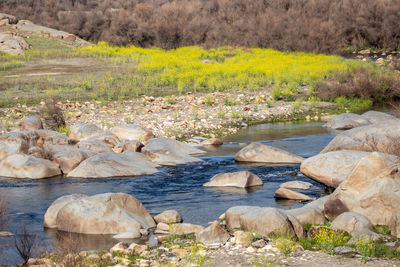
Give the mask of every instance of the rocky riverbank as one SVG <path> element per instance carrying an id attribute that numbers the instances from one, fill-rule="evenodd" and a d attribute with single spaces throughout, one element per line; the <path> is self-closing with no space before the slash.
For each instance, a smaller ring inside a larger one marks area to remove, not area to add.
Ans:
<path id="1" fill-rule="evenodd" d="M 105 104 L 97 101 L 78 103 L 67 102 L 58 104 L 64 113 L 66 124 L 71 125 L 79 123 L 87 123 L 94 124 L 106 130 L 118 124 L 135 123 L 151 129 L 156 136 L 180 139 L 187 139 L 194 136 L 215 137 L 222 137 L 236 132 L 241 128 L 253 123 L 295 120 L 319 120 L 323 116 L 337 108 L 337 104 L 325 102 L 307 102 L 300 99 L 295 102 L 275 101 L 268 91 L 262 92 L 230 93 L 192 94 L 181 96 L 159 97 L 146 96 L 128 101 L 116 102 Z M 39 106 L 29 106 L 17 104 L 15 108 L 6 108 L 0 109 L 0 133 L 14 129 L 20 119 L 30 114 L 40 115 L 41 111 L 45 105 L 43 101 Z"/>

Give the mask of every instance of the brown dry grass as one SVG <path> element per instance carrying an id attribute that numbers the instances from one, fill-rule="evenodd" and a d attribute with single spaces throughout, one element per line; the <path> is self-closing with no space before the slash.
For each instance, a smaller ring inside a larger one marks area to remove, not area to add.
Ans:
<path id="1" fill-rule="evenodd" d="M 16 15 L 23 19 L 30 19 L 37 23 L 71 32 L 85 39 L 96 41 L 102 40 L 121 45 L 132 44 L 145 47 L 156 46 L 166 48 L 172 48 L 196 44 L 211 47 L 224 45 L 254 47 L 268 47 L 283 50 L 296 50 L 326 52 L 332 52 L 370 47 L 392 50 L 400 50 L 400 21 L 398 17 L 400 10 L 400 2 L 396 0 L 381 1 L 371 0 L 307 0 L 303 1 L 281 0 L 254 0 L 250 1 L 234 0 L 158 0 L 150 1 L 128 0 L 58 0 L 27 0 L 23 1 L 3 0 L 0 4 L 0 10 Z"/>

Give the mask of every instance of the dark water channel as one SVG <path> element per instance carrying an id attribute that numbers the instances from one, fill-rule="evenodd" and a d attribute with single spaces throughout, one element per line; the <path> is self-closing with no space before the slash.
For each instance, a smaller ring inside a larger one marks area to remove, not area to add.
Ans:
<path id="1" fill-rule="evenodd" d="M 238 205 L 251 205 L 276 207 L 287 209 L 299 207 L 304 204 L 287 201 L 276 201 L 273 195 L 281 183 L 293 180 L 307 181 L 314 184 L 311 190 L 302 192 L 314 197 L 318 197 L 324 193 L 325 187 L 299 174 L 299 166 L 285 166 L 262 164 L 237 164 L 234 160 L 234 154 L 247 143 L 251 141 L 259 141 L 263 143 L 284 149 L 304 157 L 309 157 L 318 153 L 333 138 L 333 134 L 322 128 L 321 124 L 310 123 L 306 124 L 267 124 L 250 127 L 241 131 L 237 134 L 227 137 L 223 146 L 213 149 L 209 149 L 204 158 L 204 162 L 183 166 L 161 168 L 159 173 L 153 176 L 147 176 L 118 179 L 113 178 L 88 180 L 79 179 L 54 178 L 42 180 L 28 180 L 0 178 L 0 193 L 9 204 L 10 214 L 10 221 L 7 231 L 18 233 L 24 223 L 28 230 L 36 234 L 38 241 L 42 247 L 49 247 L 57 243 L 56 232 L 43 230 L 43 216 L 46 210 L 54 200 L 61 196 L 74 193 L 91 195 L 108 192 L 122 192 L 130 194 L 138 198 L 153 216 L 167 209 L 175 209 L 180 212 L 185 222 L 199 224 L 206 226 L 208 222 L 217 219 L 227 208 Z M 247 170 L 258 175 L 265 183 L 263 187 L 251 190 L 229 189 L 222 190 L 203 188 L 202 184 L 206 182 L 216 173 L 238 171 Z M 92 236 L 78 235 L 83 249 L 100 249 L 109 247 L 118 241 L 108 236 Z M 0 239 L 0 264 L 15 264 L 21 262 L 13 246 L 13 237 Z M 297 172 L 297 176 L 292 175 Z"/>

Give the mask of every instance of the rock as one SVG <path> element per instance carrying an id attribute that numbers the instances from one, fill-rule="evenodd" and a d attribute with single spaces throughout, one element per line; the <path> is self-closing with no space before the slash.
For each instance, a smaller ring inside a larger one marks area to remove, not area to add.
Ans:
<path id="1" fill-rule="evenodd" d="M 55 131 L 49 130 L 38 130 L 34 131 L 39 137 L 38 143 L 40 142 L 43 147 L 47 146 L 48 145 L 74 145 L 76 142 L 72 139 L 71 139 L 64 134 Z"/>
<path id="2" fill-rule="evenodd" d="M 239 245 L 246 246 L 246 247 L 251 245 L 254 239 L 254 235 L 251 232 L 237 231 L 234 233 L 235 239 L 235 243 Z"/>
<path id="3" fill-rule="evenodd" d="M 26 50 L 30 49 L 30 45 L 25 41 L 25 39 L 10 32 L 1 32 L 0 35 L 0 52 L 6 53 L 7 54 L 18 55 L 22 55 L 24 54 L 24 50 Z"/>
<path id="4" fill-rule="evenodd" d="M 345 212 L 350 211 L 358 213 L 366 217 L 374 224 L 388 225 L 392 217 L 400 212 L 400 184 L 399 165 L 400 159 L 396 156 L 384 154 L 377 152 L 373 152 L 361 159 L 350 175 L 334 192 L 329 198 L 325 204 L 324 209 L 325 215 L 329 218 L 333 219 Z"/>
<path id="5" fill-rule="evenodd" d="M 243 230 L 248 231 L 256 231 L 265 236 L 267 236 L 275 232 L 280 231 L 286 231 L 295 235 L 300 238 L 304 236 L 304 231 L 303 227 L 297 219 L 293 216 L 285 213 L 285 211 L 274 208 L 262 208 L 254 208 L 250 210 L 244 214 L 240 216 L 240 225 Z"/>
<path id="6" fill-rule="evenodd" d="M 147 160 L 142 154 L 135 152 L 126 152 L 119 154 L 112 152 L 98 154 L 87 159 L 82 162 L 72 171 L 68 175 L 68 177 L 95 178 L 118 177 L 146 175 L 151 175 L 157 172 L 157 165 Z"/>
<path id="7" fill-rule="evenodd" d="M 75 194 L 71 194 L 73 195 L 69 195 L 63 196 L 55 200 L 47 210 L 44 216 L 44 227 L 51 228 L 57 228 L 57 225 L 56 220 L 58 212 L 66 205 L 71 202 L 81 198 L 85 198 L 86 196 L 87 195 Z"/>
<path id="8" fill-rule="evenodd" d="M 112 128 L 111 131 L 113 133 L 121 140 L 137 140 L 141 142 L 144 142 L 155 137 L 152 131 L 142 126 L 134 124 L 126 124 L 124 125 L 119 125 Z"/>
<path id="9" fill-rule="evenodd" d="M 389 114 L 383 112 L 371 111 L 373 110 L 365 112 L 361 116 L 364 118 L 369 121 L 369 122 L 374 124 L 377 123 L 387 122 L 389 120 L 397 120 L 397 118 Z"/>
<path id="10" fill-rule="evenodd" d="M 337 255 L 348 255 L 357 254 L 357 250 L 353 248 L 344 246 L 338 246 L 340 247 L 335 247 L 334 250 L 334 254 Z"/>
<path id="11" fill-rule="evenodd" d="M 306 201 L 312 200 L 312 198 L 304 194 L 297 192 L 291 190 L 286 188 L 280 188 L 275 192 L 274 197 L 276 198 L 289 199 L 293 200 Z"/>
<path id="12" fill-rule="evenodd" d="M 252 247 L 258 248 L 262 248 L 266 246 L 267 244 L 267 243 L 264 239 L 260 239 L 256 241 L 251 244 Z"/>
<path id="13" fill-rule="evenodd" d="M 70 127 L 70 132 L 69 137 L 76 140 L 80 141 L 83 140 L 88 139 L 96 135 L 101 134 L 105 131 L 95 125 L 89 124 L 75 124 Z"/>
<path id="14" fill-rule="evenodd" d="M 176 223 L 181 223 L 183 220 L 180 214 L 175 210 L 166 210 L 159 214 L 154 217 L 154 220 L 158 223 L 163 223 L 167 224 Z"/>
<path id="15" fill-rule="evenodd" d="M 187 223 L 179 223 L 177 224 L 171 224 L 170 227 L 170 234 L 174 235 L 184 235 L 195 234 L 203 230 L 204 228 L 203 226 Z"/>
<path id="16" fill-rule="evenodd" d="M 130 245 L 128 249 L 138 254 L 140 254 L 147 250 L 148 248 L 149 247 L 145 245 L 135 244 L 137 243 L 134 243 L 130 244 Z"/>
<path id="17" fill-rule="evenodd" d="M 261 186 L 263 185 L 263 181 L 256 175 L 250 172 L 246 171 L 238 171 L 240 172 L 226 173 L 221 173 L 216 175 L 212 177 L 210 181 L 202 185 L 205 187 L 218 187 L 225 186 L 245 188 L 255 186 Z"/>
<path id="18" fill-rule="evenodd" d="M 99 132 L 91 136 L 90 138 L 84 139 L 84 141 L 91 140 L 95 140 L 103 142 L 105 144 L 111 148 L 114 148 L 120 141 L 118 137 L 114 134 L 112 132 L 106 131 L 101 131 L 103 132 Z M 81 141 L 82 143 L 82 140 Z"/>
<path id="19" fill-rule="evenodd" d="M 191 162 L 198 162 L 203 161 L 190 155 L 195 154 L 199 154 L 205 152 L 189 145 L 172 139 L 164 138 L 154 138 L 149 140 L 146 146 L 142 148 L 142 152 L 148 157 L 155 163 L 162 165 L 173 166 L 179 164 L 185 164 Z"/>
<path id="20" fill-rule="evenodd" d="M 157 228 L 156 229 L 164 231 L 169 231 L 169 225 L 165 223 L 161 222 L 160 222 L 157 224 Z"/>
<path id="21" fill-rule="evenodd" d="M 141 233 L 136 229 L 134 229 L 129 231 L 116 235 L 113 236 L 114 239 L 134 239 L 139 238 L 141 237 Z"/>
<path id="22" fill-rule="evenodd" d="M 304 160 L 300 167 L 301 172 L 305 175 L 318 182 L 334 188 L 338 187 L 350 174 L 361 158 L 368 156 L 369 152 L 356 151 L 346 150 L 341 151 L 334 151 L 318 155 L 308 158 Z"/>
<path id="23" fill-rule="evenodd" d="M 395 118 L 378 123 L 362 126 L 345 131 L 335 136 L 331 141 L 320 153 L 325 153 L 330 151 L 345 150 L 370 151 L 390 152 L 397 149 L 395 146 L 397 141 L 400 137 L 400 120 Z"/>
<path id="24" fill-rule="evenodd" d="M 9 138 L 4 136 L 0 136 L 0 162 L 8 156 L 15 154 L 21 153 L 28 153 L 29 148 L 29 144 L 26 140 L 22 138 L 16 137 Z"/>
<path id="25" fill-rule="evenodd" d="M 48 208 L 54 210 L 49 212 L 51 216 L 47 217 L 52 219 L 57 212 L 55 225 L 51 219 L 48 223 L 45 215 L 45 225 L 49 225 L 63 231 L 87 234 L 118 234 L 141 229 L 141 228 L 148 229 L 156 226 L 155 222 L 146 209 L 137 199 L 130 195 L 122 193 L 107 193 L 91 196 L 80 196 L 72 199 L 57 200 Z"/>
<path id="26" fill-rule="evenodd" d="M 0 231 L 0 238 L 3 237 L 3 238 L 6 237 L 11 237 L 15 235 L 13 233 L 4 231 Z"/>
<path id="27" fill-rule="evenodd" d="M 201 141 L 201 145 L 205 145 L 206 146 L 210 145 L 219 146 L 223 144 L 223 143 L 220 139 L 216 138 L 211 138 L 206 140 L 202 142 Z"/>
<path id="28" fill-rule="evenodd" d="M 241 149 L 235 156 L 235 161 L 246 162 L 254 162 L 277 163 L 282 163 L 295 164 L 300 163 L 305 159 L 301 157 L 280 149 L 262 144 L 260 143 L 254 142 Z"/>
<path id="29" fill-rule="evenodd" d="M 0 162 L 0 176 L 7 177 L 16 178 L 20 178 L 39 179 L 62 175 L 58 165 L 50 161 L 29 155 L 18 154 L 14 154 L 7 157 Z"/>
<path id="30" fill-rule="evenodd" d="M 8 19 L 1 19 L 0 22 L 0 26 L 8 26 L 9 24 L 9 23 Z"/>
<path id="31" fill-rule="evenodd" d="M 94 139 L 88 139 L 80 141 L 77 145 L 77 147 L 83 150 L 88 150 L 92 151 L 96 153 L 113 152 L 113 149 L 109 145 L 102 141 Z"/>
<path id="32" fill-rule="evenodd" d="M 224 244 L 229 240 L 230 236 L 230 234 L 224 229 L 223 229 L 217 221 L 214 221 L 210 226 L 200 231 L 200 232 L 196 233 L 196 240 L 205 244 L 214 244 L 218 243 L 220 244 Z"/>
<path id="33" fill-rule="evenodd" d="M 58 164 L 63 173 L 67 174 L 77 167 L 80 163 L 89 158 L 97 154 L 96 152 L 81 149 L 70 146 L 54 146 L 48 145 L 46 151 L 52 161 Z"/>
<path id="34" fill-rule="evenodd" d="M 328 200 L 329 196 L 325 196 L 309 203 L 300 208 L 293 209 L 285 211 L 287 212 L 287 213 L 292 215 L 293 216 L 303 225 L 307 223 L 314 224 L 325 224 L 327 220 L 326 219 L 323 213 L 325 202 Z"/>
<path id="35" fill-rule="evenodd" d="M 398 214 L 393 214 L 393 215 L 390 219 L 388 225 L 390 232 L 391 230 L 391 235 L 396 236 L 398 238 L 400 238 L 400 213 L 396 213 Z"/>
<path id="36" fill-rule="evenodd" d="M 344 113 L 334 117 L 325 124 L 324 127 L 331 129 L 340 130 L 345 130 L 350 129 L 361 126 L 366 125 L 371 123 L 369 120 L 360 115 L 352 113 Z"/>
<path id="37" fill-rule="evenodd" d="M 113 151 L 117 153 L 121 153 L 127 151 L 136 152 L 140 152 L 143 145 L 140 141 L 134 140 L 124 140 L 116 145 L 113 149 Z"/>
<path id="38" fill-rule="evenodd" d="M 290 181 L 288 182 L 283 183 L 279 186 L 282 188 L 292 189 L 296 189 L 305 190 L 310 189 L 311 186 L 312 188 L 312 184 L 307 182 L 299 181 Z"/>
<path id="39" fill-rule="evenodd" d="M 236 229 L 240 228 L 240 216 L 244 214 L 253 209 L 258 209 L 258 207 L 250 206 L 236 206 L 229 208 L 225 213 L 225 218 L 226 224 L 229 229 Z"/>
<path id="40" fill-rule="evenodd" d="M 380 236 L 373 231 L 373 226 L 369 220 L 364 216 L 360 214 L 353 212 L 344 212 L 333 220 L 331 224 L 332 228 L 345 231 L 349 233 L 352 237 L 356 238 L 360 237 L 369 236 L 375 240 Z"/>
<path id="41" fill-rule="evenodd" d="M 0 13 L 0 20 L 7 20 L 9 24 L 14 24 L 18 23 L 18 20 L 16 16 L 15 18 L 15 16 L 3 13 Z"/>
<path id="42" fill-rule="evenodd" d="M 110 250 L 110 252 L 118 252 L 123 253 L 128 249 L 129 245 L 123 242 L 120 242 L 113 246 Z"/>
<path id="43" fill-rule="evenodd" d="M 36 130 L 43 129 L 43 127 L 42 122 L 39 117 L 35 116 L 28 116 L 20 121 L 18 124 L 19 131 L 20 130 L 22 131 L 27 130 Z"/>

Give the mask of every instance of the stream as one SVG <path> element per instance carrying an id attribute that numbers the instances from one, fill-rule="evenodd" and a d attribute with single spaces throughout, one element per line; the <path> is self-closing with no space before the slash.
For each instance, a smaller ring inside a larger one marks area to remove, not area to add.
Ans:
<path id="1" fill-rule="evenodd" d="M 277 124 L 262 124 L 243 129 L 236 134 L 225 138 L 223 146 L 206 149 L 207 153 L 203 158 L 204 162 L 181 166 L 160 168 L 160 172 L 152 176 L 146 176 L 122 178 L 90 179 L 53 178 L 40 180 L 16 179 L 0 178 L 0 194 L 8 203 L 10 220 L 6 232 L 19 233 L 23 224 L 32 233 L 36 234 L 37 242 L 41 248 L 51 249 L 59 241 L 57 231 L 43 229 L 43 215 L 52 202 L 61 196 L 72 194 L 82 194 L 91 195 L 108 192 L 122 192 L 130 194 L 138 198 L 153 216 L 167 209 L 175 209 L 181 214 L 185 222 L 206 226 L 208 222 L 215 220 L 230 207 L 240 205 L 268 206 L 289 209 L 300 207 L 302 203 L 291 201 L 277 201 L 273 196 L 281 183 L 294 180 L 306 181 L 313 184 L 312 188 L 301 192 L 317 198 L 324 194 L 325 187 L 304 176 L 300 173 L 298 165 L 244 164 L 235 164 L 234 157 L 235 153 L 251 141 L 259 141 L 266 144 L 283 149 L 307 158 L 320 152 L 330 141 L 335 135 L 323 128 L 321 123 L 306 123 L 302 124 L 286 123 Z M 220 190 L 201 187 L 214 175 L 223 172 L 232 172 L 241 170 L 247 170 L 256 174 L 263 180 L 265 186 L 248 190 L 231 188 Z M 118 241 L 109 236 L 79 235 L 80 247 L 85 250 L 93 250 L 109 248 Z M 14 237 L 0 238 L 0 264 L 16 264 L 22 262 L 14 247 Z"/>

